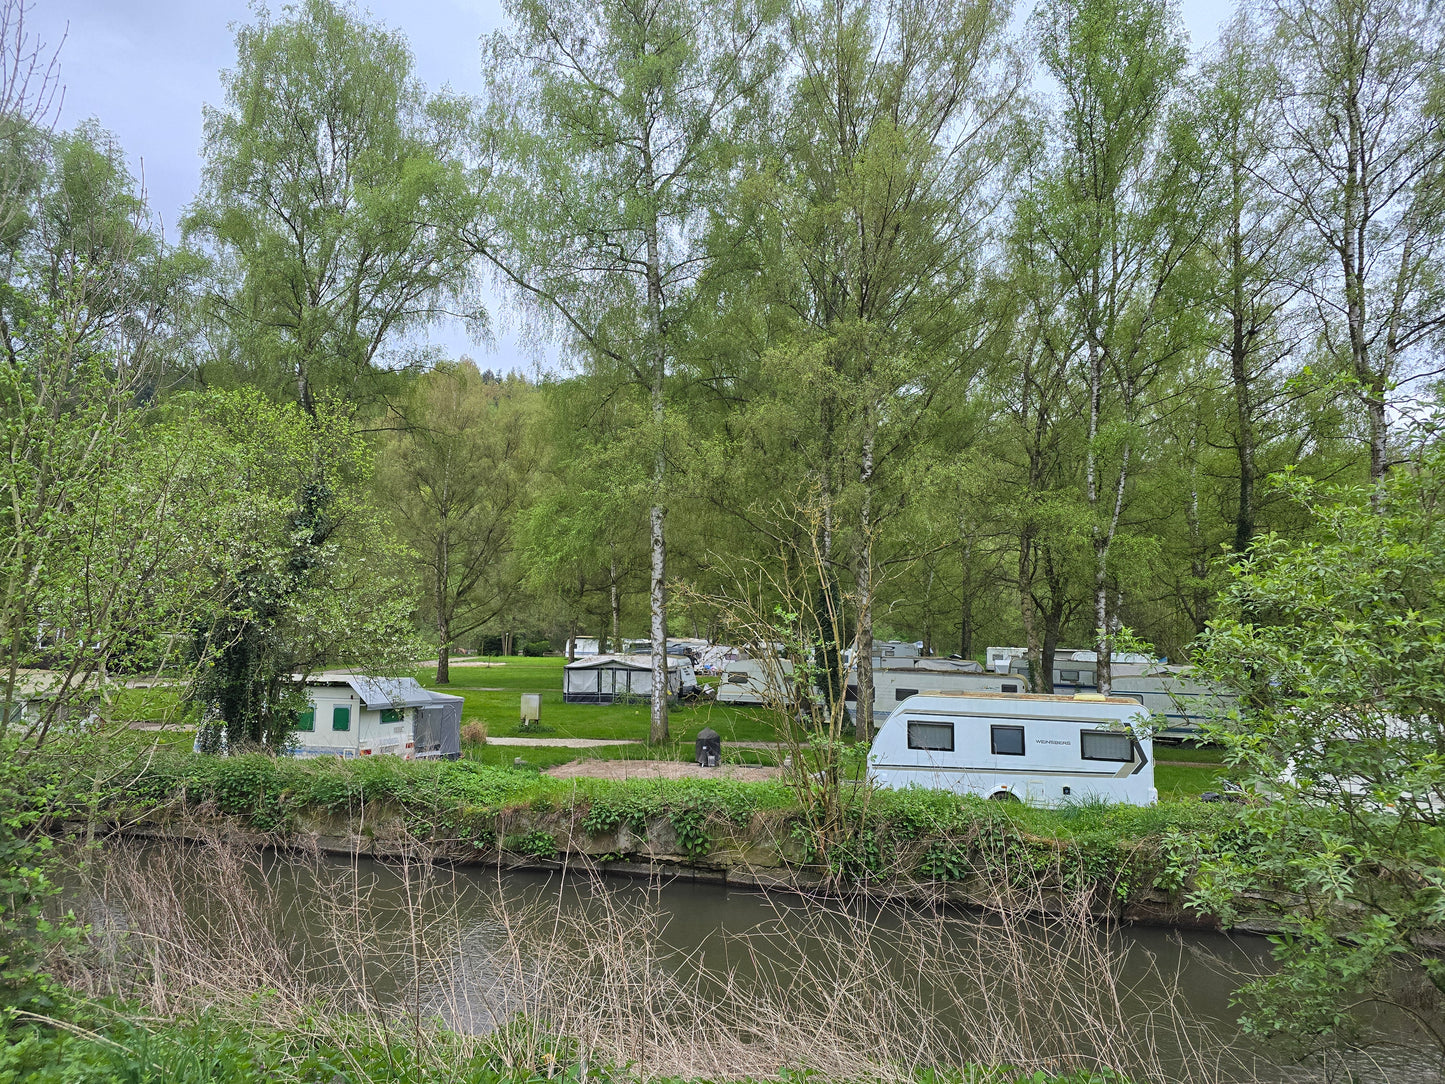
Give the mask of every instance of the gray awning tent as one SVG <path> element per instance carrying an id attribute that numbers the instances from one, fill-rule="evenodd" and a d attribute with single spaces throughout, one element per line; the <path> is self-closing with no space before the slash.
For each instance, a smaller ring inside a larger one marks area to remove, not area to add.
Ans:
<path id="1" fill-rule="evenodd" d="M 652 676 L 650 659 L 640 656 L 597 656 L 567 664 L 564 668 L 564 702 L 571 703 L 608 704 L 620 699 L 650 698 L 652 693 Z M 672 657 L 667 660 L 667 682 L 669 699 L 676 700 L 680 694 L 682 659 Z"/>
<path id="2" fill-rule="evenodd" d="M 458 759 L 461 751 L 460 730 L 464 699 L 460 696 L 430 691 L 431 703 L 416 705 L 414 731 L 415 753 L 417 757 L 438 757 L 446 759 Z"/>

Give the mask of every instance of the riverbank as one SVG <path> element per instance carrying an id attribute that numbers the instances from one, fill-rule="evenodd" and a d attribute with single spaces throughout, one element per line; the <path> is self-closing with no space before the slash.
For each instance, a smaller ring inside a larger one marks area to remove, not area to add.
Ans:
<path id="1" fill-rule="evenodd" d="M 111 833 L 174 839 L 226 838 L 256 846 L 392 859 L 421 855 L 433 860 L 514 868 L 557 868 L 570 863 L 628 875 L 662 873 L 748 887 L 946 901 L 992 908 L 1008 907 L 1010 898 L 1086 898 L 1093 913 L 1115 919 L 1192 928 L 1217 926 L 1213 917 L 1189 908 L 1190 879 L 1202 858 L 1245 845 L 1233 807 L 1184 799 L 1146 808 L 1094 804 L 1049 811 L 935 792 L 846 790 L 829 823 L 781 781 L 555 779 L 539 773 L 464 762 L 294 760 L 256 755 L 216 758 L 163 748 L 51 811 L 54 832 L 92 839 Z M 1257 886 L 1236 928 L 1260 933 L 1286 925 L 1291 903 Z"/>

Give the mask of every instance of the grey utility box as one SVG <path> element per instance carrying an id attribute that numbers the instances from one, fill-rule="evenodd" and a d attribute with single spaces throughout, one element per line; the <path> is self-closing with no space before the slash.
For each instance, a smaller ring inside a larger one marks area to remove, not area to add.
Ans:
<path id="1" fill-rule="evenodd" d="M 698 734 L 695 744 L 695 759 L 698 764 L 705 767 L 718 767 L 721 763 L 721 739 L 719 734 L 710 728 L 705 728 Z"/>

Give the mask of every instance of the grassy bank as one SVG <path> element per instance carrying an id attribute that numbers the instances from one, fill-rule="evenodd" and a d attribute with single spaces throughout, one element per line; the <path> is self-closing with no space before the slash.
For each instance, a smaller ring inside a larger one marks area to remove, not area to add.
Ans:
<path id="1" fill-rule="evenodd" d="M 213 1012 L 180 1019 L 157 1020 L 140 1007 L 70 1002 L 55 1016 L 0 1019 L 0 1081 L 10 1084 L 268 1084 L 280 1080 L 309 1084 L 540 1084 L 544 1082 L 593 1080 L 601 1084 L 639 1079 L 634 1065 L 586 1064 L 573 1043 L 548 1038 L 521 1023 L 484 1037 L 461 1036 L 434 1024 L 387 1033 L 357 1021 L 348 1029 L 344 1020 L 310 1033 L 304 1028 L 275 1028 Z M 966 1065 L 960 1069 L 919 1071 L 914 1078 L 921 1084 L 1127 1084 L 1124 1078 L 1110 1072 L 1079 1071 L 1061 1075 Z M 815 1073 L 785 1071 L 770 1081 L 821 1079 Z M 651 1076 L 658 1084 L 681 1083 L 683 1077 Z"/>
<path id="2" fill-rule="evenodd" d="M 1184 798 L 1149 807 L 1085 804 L 1050 810 L 938 792 L 847 790 L 836 821 L 824 826 L 788 784 L 699 779 L 628 781 L 556 779 L 540 773 L 479 762 L 407 762 L 389 758 L 297 760 L 257 754 L 216 759 L 161 745 L 138 757 L 134 748 L 93 749 L 90 768 L 73 761 L 67 770 L 89 785 L 58 791 L 70 795 L 51 810 L 54 823 L 88 822 L 88 834 L 120 826 L 186 830 L 191 825 L 231 825 L 275 842 L 307 844 L 322 836 L 384 856 L 417 844 L 450 861 L 548 861 L 570 855 L 603 862 L 656 861 L 725 870 L 751 866 L 791 872 L 837 885 L 877 883 L 995 886 L 1016 881 L 1088 888 L 1125 906 L 1179 893 L 1201 854 L 1237 843 L 1233 807 Z"/>

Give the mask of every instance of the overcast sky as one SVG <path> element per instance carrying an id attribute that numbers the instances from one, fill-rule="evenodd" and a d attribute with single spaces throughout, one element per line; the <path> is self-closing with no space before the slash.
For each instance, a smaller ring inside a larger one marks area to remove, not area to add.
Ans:
<path id="1" fill-rule="evenodd" d="M 143 176 L 150 201 L 173 238 L 181 212 L 193 197 L 199 183 L 203 104 L 222 104 L 219 71 L 235 63 L 232 23 L 249 21 L 252 9 L 244 0 L 34 0 L 27 27 L 53 46 L 65 38 L 60 57 L 65 96 L 60 124 L 66 128 L 92 116 L 118 137 L 137 173 Z M 431 89 L 446 84 L 461 92 L 480 92 L 479 37 L 497 28 L 503 17 L 498 0 L 370 0 L 362 5 L 381 21 L 404 32 L 414 52 L 419 76 Z M 537 356 L 501 327 L 494 347 L 472 345 L 459 327 L 438 328 L 431 338 L 452 354 L 471 353 L 483 367 L 532 370 Z M 1232 9 L 1230 0 L 1185 1 L 1182 12 L 1194 47 L 1210 42 Z"/>

